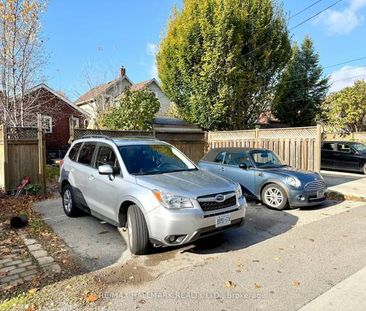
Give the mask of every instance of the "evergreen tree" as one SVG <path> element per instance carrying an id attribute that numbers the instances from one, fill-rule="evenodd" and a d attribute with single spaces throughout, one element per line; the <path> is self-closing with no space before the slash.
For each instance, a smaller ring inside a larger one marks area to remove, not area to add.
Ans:
<path id="1" fill-rule="evenodd" d="M 321 105 L 325 97 L 329 87 L 328 82 L 328 78 L 323 78 L 323 70 L 319 62 L 319 56 L 314 50 L 312 40 L 306 36 L 300 48 L 296 45 L 293 47 L 291 60 L 285 69 L 276 90 L 274 101 L 274 112 L 277 118 L 283 123 L 293 126 L 302 126 L 313 125 L 317 117 L 321 110 Z"/>
<path id="2" fill-rule="evenodd" d="M 207 129 L 241 129 L 251 127 L 256 122 L 260 112 L 264 109 L 269 97 L 273 92 L 273 85 L 290 57 L 290 45 L 286 22 L 281 8 L 272 0 L 185 0 L 181 12 L 175 9 L 168 25 L 167 33 L 161 42 L 157 58 L 158 70 L 163 89 L 168 96 L 177 106 L 179 115 L 188 121 L 195 123 Z"/>

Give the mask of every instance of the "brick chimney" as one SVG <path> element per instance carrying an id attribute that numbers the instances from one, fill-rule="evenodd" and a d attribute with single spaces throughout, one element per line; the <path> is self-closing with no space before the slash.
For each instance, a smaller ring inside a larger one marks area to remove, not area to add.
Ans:
<path id="1" fill-rule="evenodd" d="M 126 75 L 126 70 L 124 66 L 123 65 L 120 69 L 120 76 L 122 77 Z"/>

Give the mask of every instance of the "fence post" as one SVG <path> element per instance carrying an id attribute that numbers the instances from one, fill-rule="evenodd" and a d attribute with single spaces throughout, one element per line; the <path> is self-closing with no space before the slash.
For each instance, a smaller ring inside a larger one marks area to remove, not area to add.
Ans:
<path id="1" fill-rule="evenodd" d="M 38 151 L 38 171 L 39 179 L 41 186 L 41 192 L 44 196 L 46 193 L 46 189 L 45 168 L 46 159 L 45 148 L 45 142 L 42 123 L 42 118 L 41 114 L 37 114 L 37 131 Z"/>
<path id="2" fill-rule="evenodd" d="M 68 142 L 70 144 L 74 141 L 75 137 L 74 132 L 74 124 L 72 118 L 72 116 L 70 116 L 69 119 L 69 137 L 70 135 Z"/>
<path id="3" fill-rule="evenodd" d="M 5 193 L 11 190 L 9 188 L 8 177 L 8 143 L 7 126 L 4 124 L 2 124 L 2 129 L 3 153 L 3 182 L 4 184 L 3 185 Z"/>
<path id="4" fill-rule="evenodd" d="M 261 146 L 259 146 L 260 134 L 260 126 L 257 125 L 255 128 L 255 147 L 257 148 Z"/>
<path id="5" fill-rule="evenodd" d="M 317 133 L 315 141 L 315 148 L 314 152 L 315 156 L 314 163 L 314 170 L 318 172 L 320 171 L 321 165 L 321 151 L 322 133 L 323 131 L 322 126 L 321 124 L 317 124 Z"/>

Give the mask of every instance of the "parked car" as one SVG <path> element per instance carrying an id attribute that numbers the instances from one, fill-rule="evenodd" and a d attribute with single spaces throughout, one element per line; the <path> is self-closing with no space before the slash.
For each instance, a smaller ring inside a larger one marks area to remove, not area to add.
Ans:
<path id="1" fill-rule="evenodd" d="M 244 222 L 246 203 L 239 184 L 200 169 L 181 152 L 169 144 L 155 139 L 141 138 L 132 138 L 114 139 L 96 136 L 75 140 L 61 164 L 60 187 L 64 212 L 69 216 L 76 216 L 80 210 L 87 212 L 114 225 L 127 228 L 129 246 L 133 254 L 142 254 L 147 252 L 150 245 L 158 246 L 181 245 L 229 228 L 241 226 Z"/>
<path id="2" fill-rule="evenodd" d="M 203 169 L 233 180 L 239 183 L 242 187 L 243 192 L 245 196 L 261 201 L 270 208 L 281 210 L 288 206 L 293 207 L 310 206 L 318 204 L 326 199 L 326 184 L 320 174 L 314 172 L 298 170 L 283 164 L 275 153 L 266 149 L 236 148 L 216 148 L 209 151 L 197 165 Z"/>
<path id="3" fill-rule="evenodd" d="M 326 141 L 322 143 L 321 154 L 321 168 L 324 169 L 339 170 L 359 172 L 366 174 L 366 145 L 358 142 L 336 141 Z"/>

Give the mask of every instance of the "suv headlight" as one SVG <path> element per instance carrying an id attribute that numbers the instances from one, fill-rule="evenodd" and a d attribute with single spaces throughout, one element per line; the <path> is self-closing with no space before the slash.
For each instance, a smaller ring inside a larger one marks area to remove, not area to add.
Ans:
<path id="1" fill-rule="evenodd" d="M 288 176 L 285 178 L 285 182 L 289 185 L 293 187 L 298 188 L 301 186 L 301 181 L 297 178 L 292 176 Z"/>
<path id="2" fill-rule="evenodd" d="M 194 208 L 192 201 L 188 198 L 167 193 L 156 190 L 154 190 L 153 193 L 158 202 L 166 208 L 171 209 Z"/>
<path id="3" fill-rule="evenodd" d="M 237 200 L 241 199 L 243 195 L 241 185 L 238 184 L 235 191 Z"/>

